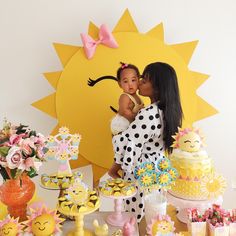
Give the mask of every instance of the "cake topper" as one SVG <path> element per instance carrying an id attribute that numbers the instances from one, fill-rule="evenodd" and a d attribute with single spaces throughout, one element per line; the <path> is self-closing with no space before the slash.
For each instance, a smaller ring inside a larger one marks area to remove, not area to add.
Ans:
<path id="1" fill-rule="evenodd" d="M 78 150 L 81 138 L 81 134 L 71 134 L 69 133 L 69 129 L 66 127 L 62 127 L 59 129 L 59 133 L 54 136 L 49 136 L 47 140 L 46 147 L 47 148 L 46 157 L 49 159 L 53 159 L 57 160 L 60 164 L 58 170 L 58 175 L 65 175 L 72 174 L 69 162 L 69 160 L 75 160 L 78 158 L 79 150 Z"/>
<path id="2" fill-rule="evenodd" d="M 26 225 L 26 232 L 32 233 L 32 234 L 36 236 L 53 235 L 62 231 L 60 230 L 61 224 L 64 220 L 64 219 L 60 218 L 60 215 L 58 214 L 56 209 L 52 210 L 48 209 L 45 205 L 40 208 L 34 209 L 30 208 L 30 215 L 28 216 L 28 220 L 23 223 Z"/>
<path id="3" fill-rule="evenodd" d="M 174 148 L 178 148 L 184 151 L 189 152 L 195 152 L 199 151 L 201 147 L 205 146 L 205 139 L 203 135 L 201 133 L 200 129 L 196 128 L 178 128 L 178 133 L 177 133 L 173 136 L 172 136 L 174 139 L 175 140 L 172 146 Z"/>
<path id="4" fill-rule="evenodd" d="M 12 218 L 8 215 L 7 214 L 6 218 L 1 221 L 0 222 L 0 235 L 15 236 L 19 236 L 22 231 L 23 225 L 17 221 L 19 221 L 19 218 L 14 219 L 12 216 Z"/>

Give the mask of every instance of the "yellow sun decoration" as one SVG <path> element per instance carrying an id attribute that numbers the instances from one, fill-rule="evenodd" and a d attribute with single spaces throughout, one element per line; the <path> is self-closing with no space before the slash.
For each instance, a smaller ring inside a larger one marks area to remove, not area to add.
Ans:
<path id="1" fill-rule="evenodd" d="M 52 133 L 57 133 L 59 127 L 66 126 L 74 133 L 80 132 L 83 137 L 83 141 L 80 146 L 80 152 L 78 160 L 71 163 L 72 168 L 92 164 L 95 181 L 99 179 L 107 170 L 111 166 L 113 159 L 113 151 L 111 142 L 110 121 L 115 114 L 109 107 L 118 108 L 118 99 L 121 93 L 118 84 L 113 80 L 105 80 L 90 88 L 87 83 L 89 79 L 95 80 L 101 76 L 110 75 L 115 76 L 120 61 L 136 65 L 142 73 L 145 66 L 151 62 L 160 61 L 169 63 L 175 68 L 179 80 L 180 92 L 185 119 L 184 124 L 189 125 L 196 121 L 215 114 L 217 111 L 195 93 L 199 87 L 209 76 L 192 70 L 187 67 L 198 41 L 187 42 L 169 45 L 164 40 L 164 31 L 162 22 L 146 33 L 140 33 L 137 28 L 128 10 L 126 10 L 112 31 L 114 37 L 119 45 L 116 49 L 107 47 L 103 45 L 98 45 L 94 57 L 90 60 L 87 59 L 82 46 L 74 46 L 55 43 L 54 46 L 61 62 L 63 67 L 61 71 L 51 72 L 43 74 L 56 91 L 54 93 L 34 103 L 33 106 L 48 114 L 58 120 L 58 124 L 54 129 Z M 89 24 L 88 34 L 96 40 L 98 37 L 99 28 L 94 24 Z M 147 105 L 149 100 L 144 100 Z"/>

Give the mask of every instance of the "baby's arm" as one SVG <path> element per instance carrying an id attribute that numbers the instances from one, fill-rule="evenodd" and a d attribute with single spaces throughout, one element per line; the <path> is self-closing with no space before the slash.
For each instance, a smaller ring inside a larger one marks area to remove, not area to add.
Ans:
<path id="1" fill-rule="evenodd" d="M 123 116 L 131 122 L 135 119 L 136 113 L 133 113 L 130 107 L 130 103 L 132 102 L 128 96 L 124 94 L 122 94 L 119 99 L 119 109 L 118 113 L 122 116 Z"/>

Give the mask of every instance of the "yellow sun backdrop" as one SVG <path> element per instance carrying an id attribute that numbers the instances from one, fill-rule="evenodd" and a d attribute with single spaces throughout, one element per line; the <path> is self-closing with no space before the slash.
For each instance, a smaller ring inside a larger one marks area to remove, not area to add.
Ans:
<path id="1" fill-rule="evenodd" d="M 71 163 L 74 168 L 92 163 L 95 180 L 102 176 L 110 166 L 113 160 L 113 156 L 110 127 L 110 121 L 114 115 L 109 106 L 118 107 L 118 99 L 121 92 L 117 84 L 114 80 L 105 80 L 98 83 L 93 87 L 88 86 L 87 82 L 89 78 L 94 80 L 105 75 L 111 75 L 115 76 L 120 61 L 135 64 L 142 71 L 147 64 L 157 61 L 167 62 L 175 68 L 178 76 L 182 102 L 185 118 L 184 125 L 190 125 L 196 121 L 215 114 L 217 111 L 196 94 L 197 89 L 208 77 L 208 75 L 189 70 L 188 65 L 198 41 L 195 41 L 172 45 L 167 45 L 164 41 L 164 31 L 161 23 L 145 34 L 139 32 L 128 10 L 126 10 L 115 27 L 112 32 L 119 46 L 118 48 L 110 48 L 100 44 L 97 47 L 93 58 L 89 60 L 86 57 L 82 47 L 59 44 L 54 44 L 55 48 L 63 66 L 63 70 L 57 72 L 45 73 L 46 78 L 56 91 L 52 94 L 32 104 L 37 108 L 58 119 L 58 124 L 54 131 L 55 131 L 61 126 L 66 126 L 70 129 L 72 133 L 79 132 L 82 136 L 82 141 L 80 147 L 80 154 L 77 161 Z M 97 40 L 99 29 L 95 24 L 90 23 L 88 32 L 91 37 Z"/>

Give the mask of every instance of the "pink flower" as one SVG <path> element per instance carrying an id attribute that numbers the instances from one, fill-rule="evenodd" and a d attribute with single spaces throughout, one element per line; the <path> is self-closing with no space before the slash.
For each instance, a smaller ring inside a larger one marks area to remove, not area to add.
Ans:
<path id="1" fill-rule="evenodd" d="M 15 169 L 16 168 L 21 164 L 22 160 L 22 154 L 19 147 L 13 146 L 12 146 L 9 151 L 6 157 L 7 166 L 11 169 Z"/>
<path id="2" fill-rule="evenodd" d="M 27 144 L 25 144 L 21 146 L 22 151 L 25 157 L 26 155 L 26 157 L 32 155 L 32 151 L 33 152 L 31 147 Z"/>
<path id="3" fill-rule="evenodd" d="M 18 169 L 21 169 L 23 171 L 30 171 L 30 169 L 31 167 L 35 169 L 37 170 L 35 171 L 38 171 L 40 166 L 43 164 L 41 162 L 37 162 L 33 160 L 35 159 L 28 157 L 30 158 L 27 158 L 24 160 L 22 162 L 19 166 Z"/>
<path id="4" fill-rule="evenodd" d="M 14 145 L 19 143 L 22 139 L 23 136 L 24 138 L 25 134 L 19 134 L 21 135 L 14 134 L 12 136 L 11 134 L 9 141 L 10 145 Z"/>

